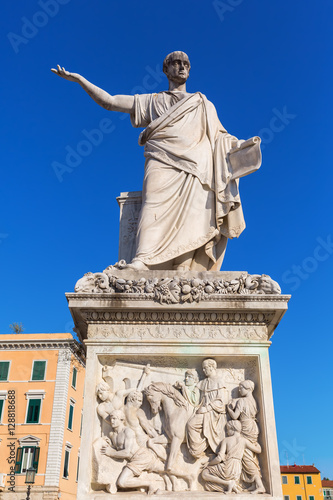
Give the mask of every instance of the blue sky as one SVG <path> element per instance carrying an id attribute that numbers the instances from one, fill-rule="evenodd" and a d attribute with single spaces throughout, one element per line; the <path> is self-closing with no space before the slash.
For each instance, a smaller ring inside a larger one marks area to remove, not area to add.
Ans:
<path id="1" fill-rule="evenodd" d="M 240 186 L 247 228 L 239 239 L 229 244 L 223 269 L 268 274 L 280 283 L 283 292 L 292 294 L 289 309 L 273 337 L 270 353 L 280 456 L 281 463 L 315 464 L 327 476 L 333 479 L 332 398 L 332 326 L 326 314 L 332 303 L 331 283 L 333 262 L 331 129 L 332 49 L 331 23 L 333 8 L 330 0 L 307 1 L 269 0 L 182 1 L 175 4 L 153 1 L 59 0 L 45 1 L 3 0 L 1 17 L 2 77 L 0 219 L 1 303 L 0 333 L 8 333 L 11 322 L 22 322 L 27 333 L 71 331 L 72 323 L 64 293 L 73 290 L 75 283 L 86 271 L 100 271 L 117 260 L 119 211 L 115 197 L 122 191 L 140 190 L 143 176 L 143 152 L 137 143 L 139 131 L 132 128 L 128 117 L 105 111 L 94 103 L 77 84 L 64 81 L 49 71 L 57 64 L 80 74 L 111 93 L 156 92 L 166 89 L 167 81 L 161 73 L 163 57 L 175 49 L 189 53 L 192 67 L 187 91 L 201 91 L 214 103 L 221 121 L 228 131 L 241 139 L 260 134 L 263 139 L 263 164 L 259 172 L 241 180 Z M 99 128 L 106 118 L 110 121 L 101 141 L 76 157 L 76 164 L 59 176 L 53 168 L 54 162 L 65 164 L 68 151 L 75 151 L 91 130 Z"/>

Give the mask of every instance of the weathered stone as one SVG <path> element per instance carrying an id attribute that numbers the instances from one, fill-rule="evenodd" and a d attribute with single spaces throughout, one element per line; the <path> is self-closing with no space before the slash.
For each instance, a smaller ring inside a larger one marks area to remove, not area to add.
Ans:
<path id="1" fill-rule="evenodd" d="M 78 495 L 83 500 L 99 498 L 98 490 L 113 492 L 114 498 L 123 497 L 126 490 L 126 499 L 139 499 L 142 494 L 138 490 L 150 491 L 159 490 L 166 499 L 185 498 L 187 489 L 191 489 L 191 496 L 209 500 L 214 497 L 214 487 L 234 496 L 243 488 L 242 499 L 250 488 L 256 489 L 261 496 L 281 499 L 281 487 L 268 355 L 269 340 L 286 309 L 289 296 L 257 294 L 209 294 L 203 301 L 195 302 L 159 303 L 152 295 L 117 293 L 76 293 L 66 294 L 77 329 L 82 333 L 87 350 L 87 369 L 81 466 Z M 238 469 L 228 456 L 232 443 L 243 457 Z M 221 457 L 219 453 L 220 445 L 226 452 L 226 461 L 215 464 Z M 241 433 L 237 422 L 232 430 L 225 425 L 230 419 L 241 423 Z M 206 367 L 208 359 L 212 360 L 213 369 L 209 374 Z M 217 476 L 221 483 L 212 482 L 212 470 Z M 223 275 L 233 282 L 234 273 Z M 203 275 L 191 278 L 200 281 Z M 205 468 L 209 459 L 213 464 Z M 194 379 L 189 382 L 189 372 Z"/>

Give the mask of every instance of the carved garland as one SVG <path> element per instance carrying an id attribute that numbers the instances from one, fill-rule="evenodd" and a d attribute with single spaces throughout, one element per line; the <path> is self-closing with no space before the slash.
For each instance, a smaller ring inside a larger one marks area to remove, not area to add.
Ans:
<path id="1" fill-rule="evenodd" d="M 124 279 L 114 276 L 112 273 L 113 265 L 102 273 L 87 273 L 76 283 L 75 290 L 76 293 L 92 294 L 99 293 L 103 294 L 134 295 L 153 300 L 162 304 L 170 304 L 199 302 L 203 300 L 211 300 L 213 296 L 232 295 L 244 296 L 257 294 L 262 295 L 278 295 L 282 293 L 279 284 L 266 275 L 255 275 L 241 274 L 238 278 L 231 280 L 217 279 L 211 280 L 207 280 L 196 278 L 186 278 L 176 276 L 172 278 L 153 278 L 147 279 L 142 277 L 137 280 Z"/>

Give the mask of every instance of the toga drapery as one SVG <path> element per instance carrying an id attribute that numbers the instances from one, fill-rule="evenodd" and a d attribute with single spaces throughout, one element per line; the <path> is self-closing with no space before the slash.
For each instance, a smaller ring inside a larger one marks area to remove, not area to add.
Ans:
<path id="1" fill-rule="evenodd" d="M 191 251 L 195 251 L 190 270 L 219 270 L 223 259 L 227 238 L 238 237 L 245 227 L 238 187 L 238 180 L 231 180 L 230 166 L 227 160 L 227 153 L 235 144 L 238 139 L 228 134 L 218 119 L 215 108 L 202 93 L 185 94 L 174 90 L 155 94 L 136 95 L 134 109 L 131 115 L 132 125 L 136 127 L 146 127 L 140 135 L 139 144 L 144 145 L 146 161 L 142 195 L 142 207 L 139 220 L 136 244 L 136 257 L 150 267 L 162 264 Z"/>
<path id="2" fill-rule="evenodd" d="M 186 427 L 186 435 L 188 448 L 192 456 L 199 458 L 209 446 L 214 453 L 217 453 L 217 450 L 222 440 L 225 436 L 226 415 L 225 402 L 223 401 L 225 385 L 223 379 L 218 376 L 213 377 L 208 377 L 198 383 L 197 387 L 201 390 L 201 403 L 199 407 L 207 409 L 204 413 L 196 412 L 188 421 Z"/>

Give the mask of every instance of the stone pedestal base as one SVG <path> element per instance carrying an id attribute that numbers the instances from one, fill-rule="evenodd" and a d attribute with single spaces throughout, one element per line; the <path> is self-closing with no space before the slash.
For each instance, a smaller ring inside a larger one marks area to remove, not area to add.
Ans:
<path id="1" fill-rule="evenodd" d="M 90 289 L 80 280 L 78 289 L 86 292 L 66 294 L 77 331 L 83 338 L 87 351 L 86 379 L 78 499 L 82 500 L 106 498 L 140 499 L 146 496 L 149 488 L 167 499 L 178 498 L 213 499 L 218 493 L 208 491 L 202 472 L 208 461 L 213 459 L 224 445 L 226 450 L 216 476 L 227 481 L 220 494 L 233 484 L 237 490 L 229 495 L 233 498 L 256 497 L 249 491 L 256 486 L 255 472 L 261 481 L 265 492 L 259 495 L 281 500 L 282 496 L 268 351 L 271 336 L 287 308 L 288 296 L 278 294 L 278 285 L 267 277 L 250 277 L 245 273 L 205 273 L 198 275 L 170 272 L 150 272 L 139 274 L 111 270 L 88 277 Z M 230 425 L 234 429 L 234 441 L 224 441 Z M 113 453 L 113 458 L 102 453 L 103 448 Z"/>
<path id="2" fill-rule="evenodd" d="M 30 496 L 32 500 L 58 500 L 59 489 L 57 486 L 51 487 L 43 486 L 39 486 L 33 485 L 31 491 Z M 26 485 L 22 486 L 15 486 L 15 492 L 9 491 L 0 491 L 0 500 L 21 500 L 26 499 L 27 491 L 27 486 Z"/>

